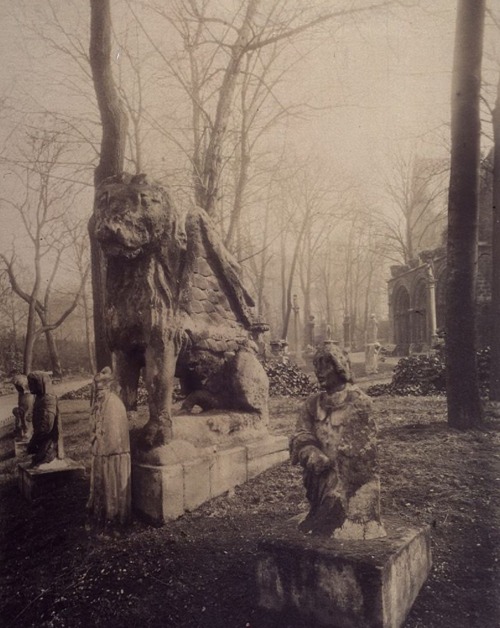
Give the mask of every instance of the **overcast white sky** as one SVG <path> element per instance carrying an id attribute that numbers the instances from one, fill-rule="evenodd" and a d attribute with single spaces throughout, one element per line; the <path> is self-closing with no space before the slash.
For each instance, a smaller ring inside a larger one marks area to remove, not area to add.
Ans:
<path id="1" fill-rule="evenodd" d="M 289 89 L 303 92 L 318 106 L 335 105 L 334 109 L 296 126 L 302 140 L 310 136 L 312 143 L 328 144 L 335 153 L 345 152 L 356 160 L 370 151 L 383 152 L 392 141 L 410 139 L 424 135 L 449 118 L 450 83 L 454 25 L 455 0 L 421 0 L 422 9 L 399 11 L 397 15 L 379 17 L 364 24 L 351 24 L 339 31 L 332 28 L 332 36 L 307 57 L 297 69 L 296 80 L 290 81 Z M 0 94 L 8 93 L 15 85 L 30 89 L 30 85 L 22 85 L 27 79 L 34 90 L 47 90 L 47 84 L 34 81 L 30 71 L 36 62 L 51 64 L 50 58 L 40 59 L 40 50 L 32 43 L 24 43 L 17 23 L 10 15 L 19 0 L 0 0 L 0 16 L 2 31 L 0 42 Z M 88 29 L 88 24 L 82 22 L 81 29 Z"/>
<path id="2" fill-rule="evenodd" d="M 363 180 L 386 167 L 393 152 L 413 150 L 426 155 L 445 154 L 450 105 L 450 89 L 456 0 L 421 0 L 420 8 L 403 10 L 343 26 L 340 30 L 326 26 L 323 42 L 297 66 L 295 75 L 284 86 L 297 101 L 304 100 L 321 110 L 306 120 L 290 120 L 287 129 L 290 143 L 298 150 L 314 153 L 322 160 L 342 163 Z M 57 98 L 57 84 L 49 86 L 50 76 L 33 76 L 32 68 L 48 69 L 53 61 L 33 42 L 23 40 L 19 25 L 9 14 L 17 12 L 18 0 L 0 0 L 0 17 L 2 28 L 0 43 L 0 94 L 18 97 L 22 91 L 40 100 Z M 87 30 L 87 4 L 82 0 L 81 28 Z M 31 0 L 26 3 L 27 16 L 38 0 Z"/>

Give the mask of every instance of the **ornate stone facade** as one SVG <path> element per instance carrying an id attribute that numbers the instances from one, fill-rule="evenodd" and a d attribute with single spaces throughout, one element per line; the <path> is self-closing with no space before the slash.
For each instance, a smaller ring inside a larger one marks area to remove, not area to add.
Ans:
<path id="1" fill-rule="evenodd" d="M 444 241 L 441 246 L 431 251 L 423 251 L 409 265 L 391 266 L 391 277 L 388 282 L 390 342 L 396 345 L 395 353 L 402 356 L 425 351 L 431 348 L 439 331 L 444 331 L 445 321 L 446 267 L 446 245 Z M 492 163 L 488 157 L 483 164 L 480 195 L 478 247 L 478 269 L 476 291 L 477 319 L 477 339 L 479 348 L 489 345 L 491 325 L 491 279 L 492 263 L 491 250 L 492 228 Z"/>

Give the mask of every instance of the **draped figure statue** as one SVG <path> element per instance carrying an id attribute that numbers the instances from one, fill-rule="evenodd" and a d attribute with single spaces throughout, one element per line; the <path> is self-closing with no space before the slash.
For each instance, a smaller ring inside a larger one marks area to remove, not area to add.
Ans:
<path id="1" fill-rule="evenodd" d="M 131 515 L 131 468 L 130 445 L 127 416 L 125 406 L 116 393 L 112 390 L 114 379 L 112 371 L 108 366 L 95 375 L 93 385 L 93 400 L 90 418 L 91 448 L 92 452 L 90 494 L 87 505 L 95 522 L 100 525 L 127 524 Z"/>

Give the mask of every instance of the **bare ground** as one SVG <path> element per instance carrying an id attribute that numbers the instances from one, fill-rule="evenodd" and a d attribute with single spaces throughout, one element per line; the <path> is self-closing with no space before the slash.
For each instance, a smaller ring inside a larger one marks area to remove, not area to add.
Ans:
<path id="1" fill-rule="evenodd" d="M 0 439 L 0 507 L 2 567 L 0 573 L 0 623 L 5 626 L 28 627 L 94 627 L 237 628 L 312 628 L 311 624 L 270 614 L 256 608 L 255 571 L 259 539 L 272 534 L 273 525 L 305 508 L 300 470 L 285 463 L 236 489 L 232 495 L 221 496 L 160 529 L 137 520 L 125 533 L 101 536 L 87 530 L 85 510 L 89 479 L 32 504 L 24 502 L 17 489 L 11 438 Z M 491 628 L 500 626 L 499 564 L 500 554 L 500 426 L 492 422 L 482 431 L 460 432 L 448 429 L 445 420 L 445 401 L 440 398 L 378 398 L 374 403 L 379 423 L 383 513 L 397 516 L 410 524 L 430 524 L 432 528 L 434 567 L 405 623 L 406 628 Z M 65 445 L 68 455 L 89 465 L 87 427 L 88 401 L 65 401 L 61 403 L 65 426 Z M 286 435 L 292 432 L 299 400 L 272 399 L 272 430 Z"/>

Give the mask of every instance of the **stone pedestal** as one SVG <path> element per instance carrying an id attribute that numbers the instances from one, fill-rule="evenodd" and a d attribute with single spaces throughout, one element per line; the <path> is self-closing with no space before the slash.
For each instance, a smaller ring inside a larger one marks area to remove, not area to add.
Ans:
<path id="1" fill-rule="evenodd" d="M 19 489 L 23 496 L 29 501 L 42 497 L 51 493 L 56 489 L 71 483 L 74 479 L 82 477 L 85 472 L 84 466 L 69 458 L 61 460 L 55 460 L 50 463 L 44 464 L 34 468 L 30 467 L 31 461 L 23 462 L 18 464 L 18 483 Z"/>
<path id="2" fill-rule="evenodd" d="M 187 511 L 191 511 L 206 501 L 240 485 L 269 468 L 288 459 L 289 455 L 287 436 L 269 436 L 233 446 L 226 444 L 222 449 L 215 446 L 199 448 L 198 455 L 193 456 L 190 451 L 189 459 L 184 460 L 180 459 L 171 464 L 149 464 L 132 460 L 132 500 L 133 508 L 149 520 L 160 524 L 177 518 Z M 175 441 L 171 444 L 175 447 Z"/>
<path id="3" fill-rule="evenodd" d="M 0 419 L 0 438 L 2 438 L 8 434 L 12 433 L 14 430 L 14 419 L 13 415 L 5 416 Z"/>
<path id="4" fill-rule="evenodd" d="M 333 628 L 400 628 L 428 575 L 431 565 L 430 534 L 429 528 L 412 528 L 390 519 L 383 519 L 388 534 L 386 538 L 369 541 L 341 541 L 301 534 L 297 529 L 297 521 L 290 521 L 273 531 L 273 536 L 260 542 L 261 557 L 256 568 L 260 607 L 283 614 L 300 616 L 314 626 L 327 626 Z"/>

